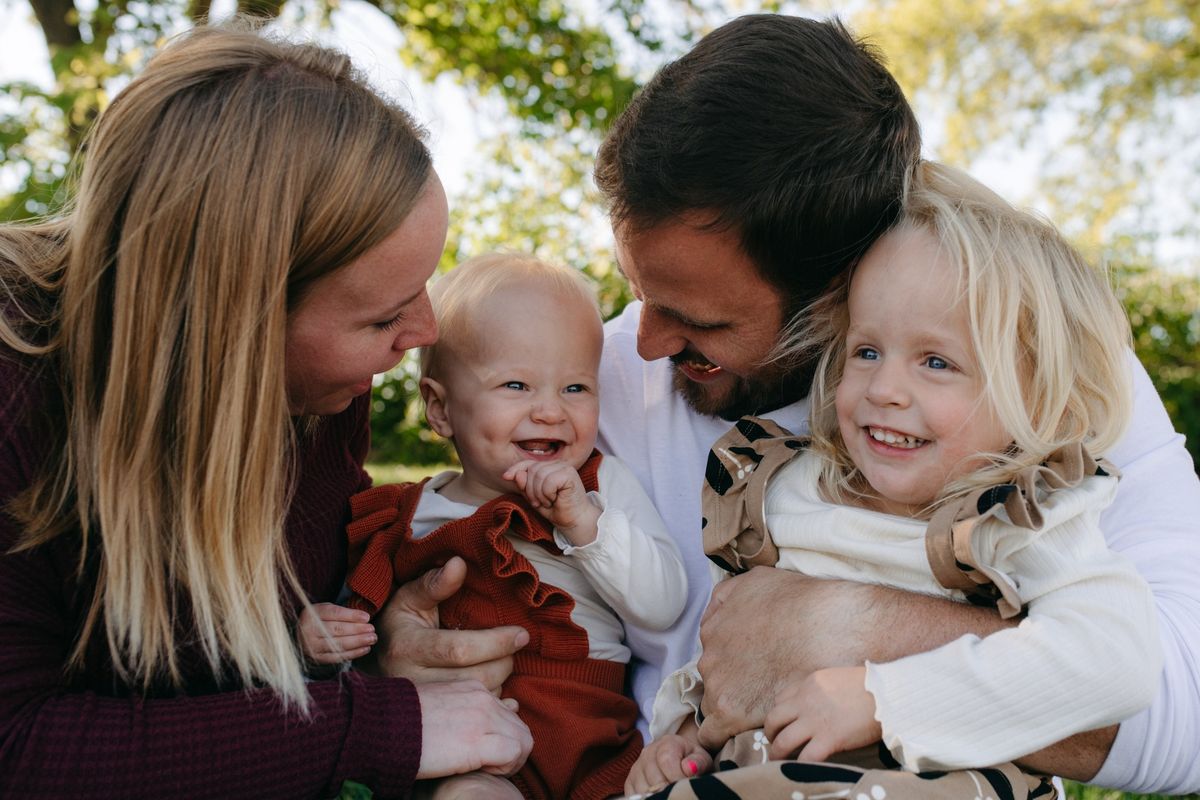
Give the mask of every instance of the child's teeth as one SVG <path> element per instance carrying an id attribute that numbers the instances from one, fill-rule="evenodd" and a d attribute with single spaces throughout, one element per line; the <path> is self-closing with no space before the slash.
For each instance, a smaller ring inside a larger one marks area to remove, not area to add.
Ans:
<path id="1" fill-rule="evenodd" d="M 925 443 L 925 440 L 915 437 L 897 434 L 893 432 L 875 428 L 869 428 L 868 431 L 870 436 L 876 440 L 901 448 L 915 448 Z"/>

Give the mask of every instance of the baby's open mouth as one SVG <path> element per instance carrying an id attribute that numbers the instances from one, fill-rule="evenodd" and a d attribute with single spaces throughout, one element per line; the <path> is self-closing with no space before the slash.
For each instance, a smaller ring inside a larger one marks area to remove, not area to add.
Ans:
<path id="1" fill-rule="evenodd" d="M 867 427 L 866 432 L 873 440 L 901 449 L 914 449 L 928 443 L 928 440 L 877 427 Z"/>
<path id="2" fill-rule="evenodd" d="M 557 453 L 565 444 L 558 440 L 538 440 L 523 440 L 516 443 L 519 448 L 526 453 L 534 457 L 540 457 L 551 456 Z"/>

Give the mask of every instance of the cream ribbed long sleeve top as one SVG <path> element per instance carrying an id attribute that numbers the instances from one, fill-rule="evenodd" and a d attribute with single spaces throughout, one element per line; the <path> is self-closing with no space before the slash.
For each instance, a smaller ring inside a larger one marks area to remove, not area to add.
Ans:
<path id="1" fill-rule="evenodd" d="M 982 638 L 968 634 L 938 649 L 887 663 L 867 663 L 866 688 L 874 695 L 886 745 L 903 767 L 915 771 L 977 767 L 1013 760 L 1073 734 L 1118 722 L 1147 706 L 1154 697 L 1163 661 L 1150 589 L 1125 559 L 1109 550 L 1097 524 L 1100 512 L 1113 500 L 1116 479 L 1092 476 L 1075 488 L 1053 491 L 1039 498 L 1046 522 L 1039 532 L 1017 527 L 1003 516 L 980 523 L 970 540 L 976 561 L 1003 574 L 1015 585 L 1028 616 L 1016 627 Z M 924 541 L 926 522 L 828 503 L 819 496 L 816 483 L 820 459 L 807 451 L 778 472 L 767 489 L 764 518 L 781 555 L 776 566 L 818 577 L 855 580 L 963 601 L 962 593 L 939 586 L 928 565 Z M 655 704 L 655 735 L 676 728 L 682 716 L 698 707 L 700 684 L 694 661 L 666 679 Z"/>

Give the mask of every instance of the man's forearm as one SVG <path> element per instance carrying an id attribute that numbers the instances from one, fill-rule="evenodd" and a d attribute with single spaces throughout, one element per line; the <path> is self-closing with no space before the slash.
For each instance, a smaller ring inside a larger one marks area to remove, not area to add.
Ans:
<path id="1" fill-rule="evenodd" d="M 1055 775 L 1081 782 L 1089 782 L 1101 769 L 1115 740 L 1119 726 L 1113 725 L 1105 728 L 1078 734 L 1017 760 L 1018 764 L 1029 771 Z"/>

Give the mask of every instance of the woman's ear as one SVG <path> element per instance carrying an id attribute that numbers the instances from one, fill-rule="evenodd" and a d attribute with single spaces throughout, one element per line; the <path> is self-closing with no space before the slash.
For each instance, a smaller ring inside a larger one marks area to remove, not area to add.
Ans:
<path id="1" fill-rule="evenodd" d="M 453 434 L 448 411 L 446 388 L 434 378 L 422 377 L 419 383 L 419 389 L 426 408 L 426 417 L 430 428 L 446 439 L 452 438 Z"/>

